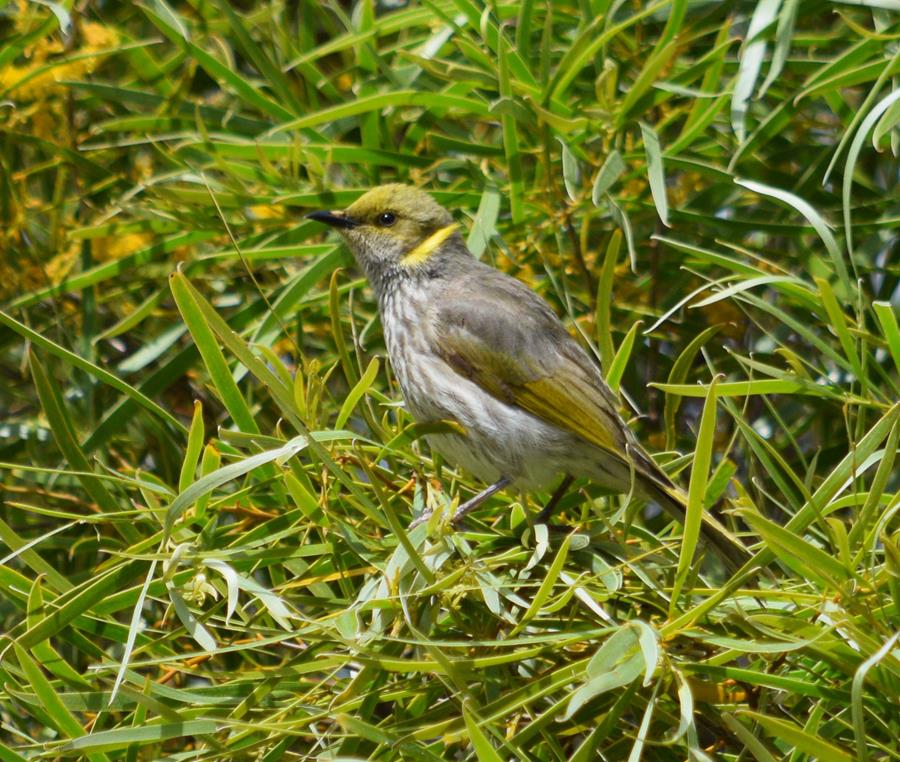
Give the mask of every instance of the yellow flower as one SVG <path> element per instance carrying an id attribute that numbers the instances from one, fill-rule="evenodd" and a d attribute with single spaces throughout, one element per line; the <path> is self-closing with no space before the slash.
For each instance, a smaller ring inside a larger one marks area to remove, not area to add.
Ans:
<path id="1" fill-rule="evenodd" d="M 116 29 L 93 22 L 84 22 L 80 27 L 82 46 L 68 54 L 69 59 L 54 63 L 51 58 L 65 52 L 62 43 L 55 38 L 44 38 L 25 50 L 25 57 L 31 60 L 27 66 L 10 65 L 0 72 L 0 88 L 7 90 L 19 100 L 30 101 L 42 101 L 53 95 L 61 94 L 64 90 L 57 82 L 78 78 L 95 70 L 101 59 L 93 55 L 117 46 L 120 38 Z"/>
<path id="2" fill-rule="evenodd" d="M 57 145 L 65 142 L 65 130 L 61 128 L 63 118 L 61 102 L 57 100 L 48 103 L 39 108 L 34 108 L 31 115 L 32 127 L 31 131 L 34 135 Z"/>
<path id="3" fill-rule="evenodd" d="M 258 204 L 248 207 L 249 216 L 255 219 L 259 220 L 277 218 L 284 218 L 284 210 L 282 206 L 269 204 Z"/>
<path id="4" fill-rule="evenodd" d="M 85 48 L 97 50 L 115 47 L 119 42 L 120 38 L 118 33 L 115 28 L 92 22 L 84 22 L 80 28 L 81 35 Z"/>
<path id="5" fill-rule="evenodd" d="M 92 242 L 92 254 L 95 260 L 99 262 L 114 260 L 147 246 L 151 240 L 150 234 L 144 233 L 126 233 L 95 238 Z"/>
<path id="6" fill-rule="evenodd" d="M 68 249 L 53 257 L 46 265 L 44 269 L 45 278 L 42 277 L 43 285 L 50 283 L 56 286 L 65 279 L 71 271 L 77 259 L 80 248 L 80 243 L 75 241 Z"/>

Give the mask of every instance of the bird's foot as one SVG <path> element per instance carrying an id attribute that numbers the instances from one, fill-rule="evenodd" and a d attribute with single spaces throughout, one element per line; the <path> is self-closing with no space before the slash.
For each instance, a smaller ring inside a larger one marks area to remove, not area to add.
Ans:
<path id="1" fill-rule="evenodd" d="M 498 481 L 483 490 L 459 506 L 450 519 L 451 523 L 455 526 L 459 524 L 467 515 L 478 507 L 494 494 L 504 488 L 510 483 L 510 479 L 502 476 Z M 434 513 L 435 508 L 429 508 L 413 520 L 408 527 L 409 531 L 428 521 Z"/>
<path id="2" fill-rule="evenodd" d="M 498 481 L 486 488 L 458 507 L 451 518 L 451 523 L 454 525 L 458 524 L 467 515 L 478 507 L 494 494 L 508 485 L 511 481 L 506 477 L 501 477 Z"/>
<path id="3" fill-rule="evenodd" d="M 429 508 L 424 511 L 417 517 L 411 521 L 407 528 L 408 532 L 414 529 L 420 525 L 426 522 L 430 519 L 434 512 L 434 508 Z"/>

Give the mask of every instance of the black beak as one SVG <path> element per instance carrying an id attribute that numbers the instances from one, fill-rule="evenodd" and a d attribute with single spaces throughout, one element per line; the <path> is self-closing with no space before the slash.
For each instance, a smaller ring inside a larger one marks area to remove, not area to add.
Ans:
<path id="1" fill-rule="evenodd" d="M 324 211 L 316 211 L 306 214 L 305 217 L 309 219 L 315 220 L 336 228 L 350 229 L 356 227 L 359 223 L 340 212 Z"/>

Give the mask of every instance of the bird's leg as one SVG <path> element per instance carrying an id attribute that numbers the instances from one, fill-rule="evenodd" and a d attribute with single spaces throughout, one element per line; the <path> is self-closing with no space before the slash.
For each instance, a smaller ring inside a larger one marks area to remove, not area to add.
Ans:
<path id="1" fill-rule="evenodd" d="M 451 522 L 456 523 L 461 520 L 470 512 L 476 508 L 487 499 L 498 491 L 502 489 L 510 483 L 509 479 L 505 477 L 501 477 L 497 482 L 489 486 L 458 507 L 452 517 Z M 427 509 L 410 523 L 407 530 L 411 530 L 429 520 L 434 512 L 434 508 Z"/>
<path id="2" fill-rule="evenodd" d="M 432 507 L 427 507 L 428 500 L 427 499 L 427 483 L 425 483 L 423 492 L 425 496 L 426 507 L 420 515 L 412 520 L 408 526 L 406 531 L 410 531 L 426 521 L 428 521 L 433 514 L 435 509 L 432 503 Z"/>
<path id="3" fill-rule="evenodd" d="M 479 506 L 490 497 L 510 483 L 510 479 L 506 477 L 501 477 L 498 481 L 486 488 L 458 507 L 451 519 L 451 523 L 455 524 L 462 520 L 468 514 Z"/>
<path id="4" fill-rule="evenodd" d="M 574 480 L 572 475 L 567 474 L 542 510 L 540 512 L 536 518 L 536 523 L 548 523 L 553 511 L 564 496 Z"/>
<path id="5" fill-rule="evenodd" d="M 430 519 L 434 512 L 434 508 L 428 508 L 408 525 L 407 530 L 410 531 Z"/>

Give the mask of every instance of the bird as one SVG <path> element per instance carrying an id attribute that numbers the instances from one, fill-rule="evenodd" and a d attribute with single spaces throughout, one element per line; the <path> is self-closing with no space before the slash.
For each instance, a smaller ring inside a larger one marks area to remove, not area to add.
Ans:
<path id="1" fill-rule="evenodd" d="M 547 302 L 521 281 L 479 260 L 469 251 L 454 216 L 423 189 L 394 182 L 370 189 L 344 210 L 316 210 L 305 216 L 334 228 L 341 235 L 376 295 L 389 360 L 409 413 L 418 423 L 452 421 L 453 428 L 426 435 L 429 446 L 447 461 L 469 473 L 488 486 L 458 507 L 451 520 L 454 525 L 506 486 L 525 491 L 541 490 L 563 480 L 538 519 L 545 521 L 574 478 L 585 477 L 614 493 L 638 493 L 684 524 L 687 498 L 647 453 L 619 413 L 617 398 L 606 382 L 598 364 L 572 336 Z M 749 558 L 746 546 L 712 515 L 705 511 L 700 536 L 730 568 L 736 568 Z M 415 526 L 430 517 L 426 512 L 409 526 Z"/>

